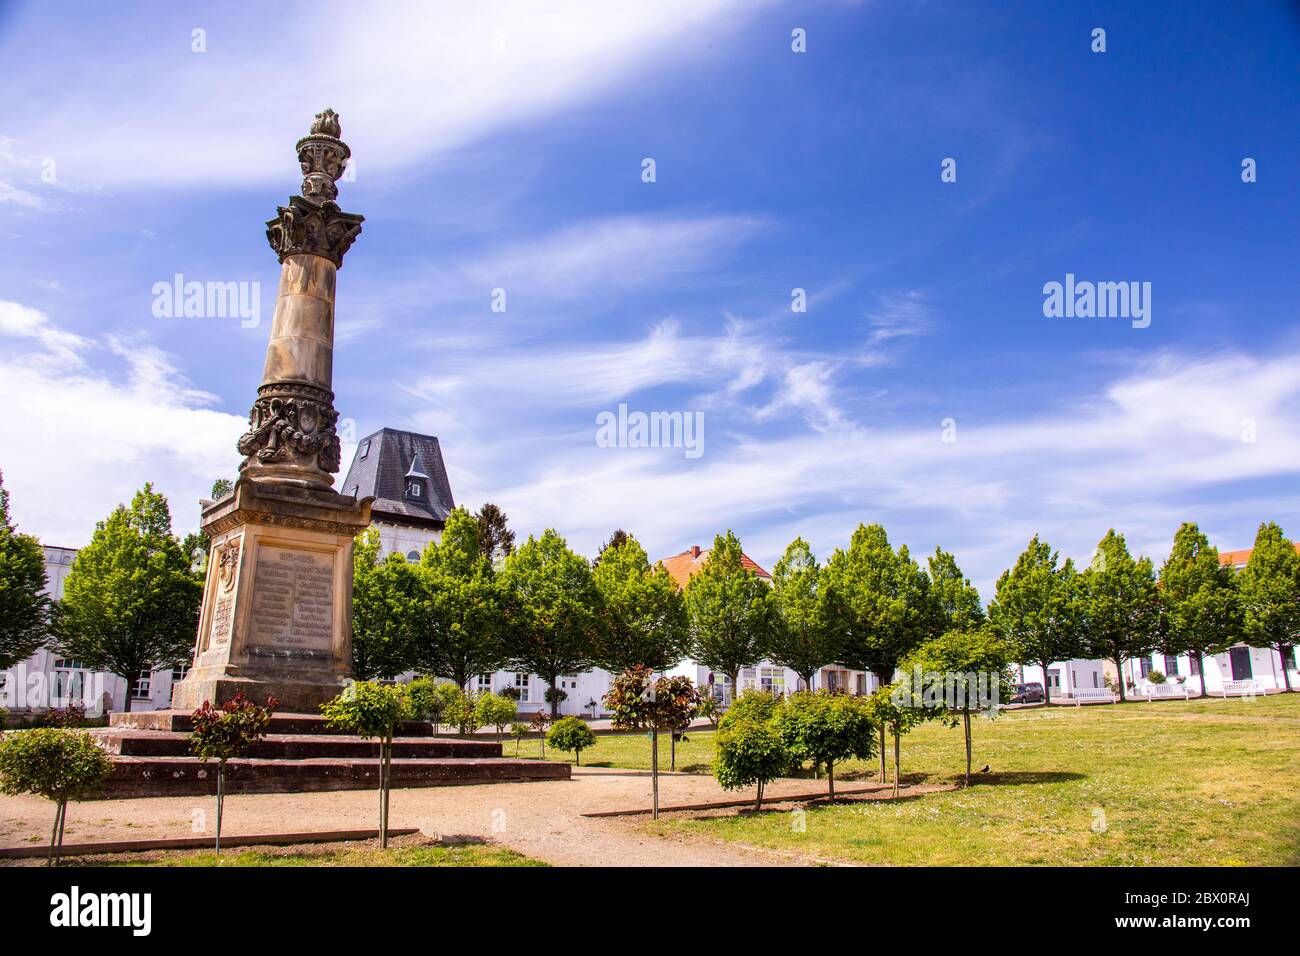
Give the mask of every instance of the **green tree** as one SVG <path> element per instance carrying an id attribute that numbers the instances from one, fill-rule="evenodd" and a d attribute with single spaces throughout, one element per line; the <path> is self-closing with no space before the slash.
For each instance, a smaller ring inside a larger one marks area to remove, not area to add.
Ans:
<path id="1" fill-rule="evenodd" d="M 1050 682 L 1047 677 L 1050 664 L 1080 657 L 1084 655 L 1079 577 L 1070 559 L 1058 567 L 1058 556 L 1047 543 L 1035 535 L 1012 568 L 1004 571 L 997 581 L 995 596 L 988 609 L 990 622 L 1006 644 L 1009 658 L 1017 663 L 1039 665 L 1044 675 L 1044 699 L 1050 704 Z"/>
<path id="2" fill-rule="evenodd" d="M 90 544 L 78 553 L 65 583 L 64 595 L 54 614 L 55 640 L 62 656 L 81 659 L 88 668 L 109 671 L 132 683 L 142 674 L 187 659 L 195 643 L 202 586 L 191 572 L 189 560 L 171 531 L 171 518 L 166 499 L 148 484 L 134 496 L 130 509 L 119 505 L 105 521 L 99 522 Z M 131 693 L 126 694 L 126 710 L 131 710 Z"/>
<path id="3" fill-rule="evenodd" d="M 216 710 L 208 701 L 191 715 L 192 729 L 189 740 L 191 749 L 204 763 L 213 758 L 218 762 L 216 804 L 215 853 L 219 854 L 223 815 L 225 769 L 230 759 L 239 757 L 266 735 L 277 702 L 274 697 L 269 697 L 265 707 L 259 706 L 240 693 Z"/>
<path id="4" fill-rule="evenodd" d="M 55 728 L 43 728 L 0 734 L 0 792 L 13 795 L 31 793 L 55 801 L 57 809 L 46 865 L 57 865 L 61 852 L 67 804 L 97 790 L 112 771 L 112 765 L 107 755 L 87 733 Z"/>
<path id="5" fill-rule="evenodd" d="M 1250 557 L 1240 576 L 1241 593 L 1245 609 L 1245 637 L 1250 646 L 1275 650 L 1281 655 L 1285 687 L 1288 692 L 1292 690 L 1289 673 L 1290 664 L 1294 662 L 1294 648 L 1300 632 L 1300 555 L 1276 523 L 1268 522 L 1260 525 Z"/>
<path id="6" fill-rule="evenodd" d="M 518 670 L 538 674 L 551 689 L 551 715 L 557 716 L 559 700 L 555 693 L 560 675 L 581 672 L 591 667 L 598 647 L 602 622 L 600 600 L 588 562 L 568 548 L 563 538 L 550 528 L 539 538 L 530 537 L 526 543 L 506 559 L 501 575 L 511 605 L 512 619 L 508 627 L 508 656 Z"/>
<path id="7" fill-rule="evenodd" d="M 645 551 L 633 536 L 624 535 L 622 542 L 611 539 L 593 570 L 593 581 L 599 594 L 604 626 L 598 632 L 598 641 L 593 658 L 595 664 L 614 674 L 639 666 L 645 666 L 657 671 L 667 670 L 683 659 L 689 651 L 690 631 L 683 597 L 675 582 L 661 564 L 651 568 Z"/>
<path id="8" fill-rule="evenodd" d="M 35 537 L 18 533 L 10 518 L 9 493 L 0 474 L 0 670 L 5 670 L 26 659 L 36 652 L 48 637 L 50 602 L 45 593 L 47 582 L 41 545 Z"/>
<path id="9" fill-rule="evenodd" d="M 406 686 L 408 705 L 412 719 L 429 721 L 433 726 L 434 735 L 438 734 L 441 725 L 449 714 L 454 716 L 465 695 L 461 689 L 453 684 L 440 682 L 434 678 L 423 676 L 410 681 Z"/>
<path id="10" fill-rule="evenodd" d="M 685 591 L 685 599 L 691 630 L 691 657 L 699 663 L 730 678 L 733 698 L 739 692 L 739 671 L 755 664 L 763 657 L 775 626 L 777 613 L 770 587 L 743 563 L 741 543 L 731 530 L 716 536 L 706 564 L 690 579 Z"/>
<path id="11" fill-rule="evenodd" d="M 952 717 L 951 724 L 960 721 L 964 729 L 966 759 L 964 785 L 970 787 L 972 756 L 972 713 L 982 710 L 993 717 L 1004 697 L 1010 697 L 1012 677 L 1008 670 L 1007 646 L 992 626 L 974 626 L 963 629 L 953 629 L 923 644 L 904 660 L 903 669 L 921 677 L 924 693 L 931 693 Z M 914 693 L 917 683 L 915 675 L 912 680 Z M 930 701 L 924 700 L 921 706 L 928 706 Z"/>
<path id="12" fill-rule="evenodd" d="M 422 555 L 420 568 L 426 596 L 419 637 L 415 644 L 414 667 L 420 672 L 449 678 L 464 690 L 475 675 L 493 673 L 508 661 L 506 623 L 509 612 L 506 593 L 480 543 L 478 522 L 464 508 L 456 508 L 448 515 L 440 542 L 430 542 Z"/>
<path id="13" fill-rule="evenodd" d="M 775 712 L 775 727 L 790 754 L 796 759 L 812 761 L 814 769 L 825 765 L 827 772 L 829 798 L 834 798 L 834 764 L 851 758 L 870 759 L 875 753 L 876 729 L 864 699 L 819 690 L 815 692 L 803 691 L 791 695 Z"/>
<path id="14" fill-rule="evenodd" d="M 815 560 L 807 543 L 800 536 L 791 543 L 773 571 L 772 594 L 777 613 L 765 656 L 774 663 L 793 670 L 808 689 L 812 688 L 814 676 L 821 668 L 838 660 L 844 643 L 844 631 L 840 624 L 841 618 L 832 604 L 832 593 L 826 586 L 825 573 Z"/>
<path id="15" fill-rule="evenodd" d="M 400 554 L 392 553 L 380 558 L 381 546 L 379 532 L 374 528 L 369 528 L 356 537 L 354 545 L 353 580 L 353 629 L 352 652 L 354 674 L 359 680 L 391 679 L 413 666 L 417 639 L 426 603 L 421 576 Z"/>
<path id="16" fill-rule="evenodd" d="M 756 785 L 755 810 L 761 810 L 763 793 L 767 783 L 788 773 L 795 762 L 773 720 L 760 720 L 750 715 L 728 711 L 720 721 L 715 740 L 715 754 L 713 768 L 715 778 L 724 789 L 732 790 Z"/>
<path id="17" fill-rule="evenodd" d="M 1237 580 L 1231 568 L 1220 564 L 1218 552 L 1195 523 L 1183 523 L 1176 534 L 1171 552 L 1159 573 L 1160 594 L 1166 611 L 1165 653 L 1186 654 L 1196 662 L 1196 670 L 1201 678 L 1201 696 L 1206 696 L 1204 659 L 1207 654 L 1214 654 L 1242 640 L 1245 620 Z"/>
<path id="18" fill-rule="evenodd" d="M 234 482 L 226 478 L 219 478 L 214 481 L 210 493 L 210 498 L 214 501 L 219 500 L 232 493 L 234 489 Z"/>
<path id="19" fill-rule="evenodd" d="M 575 753 L 575 763 L 580 766 L 580 755 L 582 750 L 594 746 L 597 740 L 587 723 L 576 716 L 567 716 L 555 722 L 547 734 L 547 742 L 556 750 Z"/>
<path id="20" fill-rule="evenodd" d="M 703 697 L 689 678 L 682 676 L 663 676 L 654 681 L 651 669 L 644 665 L 636 665 L 616 676 L 604 701 L 611 715 L 612 726 L 619 730 L 649 730 L 651 746 L 652 798 L 652 818 L 658 818 L 658 733 L 664 730 L 675 732 L 687 727 L 699 711 Z"/>
<path id="21" fill-rule="evenodd" d="M 508 516 L 495 504 L 485 503 L 474 516 L 477 524 L 479 546 L 484 557 L 494 566 L 514 552 L 515 533 L 508 527 Z"/>
<path id="22" fill-rule="evenodd" d="M 928 558 L 929 593 L 934 607 L 934 625 L 936 635 L 955 630 L 968 630 L 982 625 L 986 618 L 978 590 L 963 574 L 952 554 L 936 546 L 935 553 Z"/>
<path id="23" fill-rule="evenodd" d="M 1152 563 L 1149 558 L 1134 559 L 1129 553 L 1123 536 L 1110 529 L 1100 543 L 1089 567 L 1081 576 L 1083 635 L 1086 656 L 1114 662 L 1120 677 L 1118 682 L 1121 702 L 1125 699 L 1124 663 L 1131 658 L 1146 654 L 1162 644 L 1163 617 L 1160 598 Z"/>
<path id="24" fill-rule="evenodd" d="M 882 525 L 857 526 L 847 550 L 837 549 L 826 566 L 826 584 L 846 632 L 840 660 L 848 667 L 873 673 L 882 688 L 892 682 L 901 659 L 934 632 L 938 616 L 935 603 L 929 593 L 930 579 L 912 558 L 905 544 L 894 552 Z M 882 781 L 885 776 L 885 726 L 880 727 L 880 762 Z"/>
<path id="25" fill-rule="evenodd" d="M 516 720 L 518 713 L 516 701 L 508 697 L 488 692 L 476 696 L 474 703 L 476 721 L 481 726 L 490 726 L 496 729 L 498 742 L 502 741 L 504 728 Z"/>
<path id="26" fill-rule="evenodd" d="M 387 685 L 368 681 L 349 684 L 340 695 L 322 706 L 322 712 L 329 726 L 349 731 L 365 739 L 379 738 L 380 744 L 380 804 L 379 811 L 381 847 L 386 849 L 388 840 L 389 798 L 391 787 L 391 762 L 393 737 L 400 722 L 410 716 L 409 701 L 404 687 L 400 685 Z"/>
<path id="27" fill-rule="evenodd" d="M 901 785 L 901 737 L 923 722 L 938 716 L 936 712 L 910 702 L 910 688 L 906 687 L 906 680 L 880 688 L 867 699 L 866 706 L 874 722 L 889 732 L 893 740 L 894 766 L 893 797 L 899 797 Z M 887 779 L 882 759 L 882 783 Z"/>

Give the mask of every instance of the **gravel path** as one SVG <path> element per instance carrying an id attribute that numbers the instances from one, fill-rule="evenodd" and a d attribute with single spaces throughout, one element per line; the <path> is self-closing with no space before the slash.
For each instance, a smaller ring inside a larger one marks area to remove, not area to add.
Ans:
<path id="1" fill-rule="evenodd" d="M 817 861 L 711 841 L 649 835 L 639 827 L 647 817 L 589 818 L 581 814 L 597 811 L 649 807 L 649 772 L 596 768 L 575 771 L 572 780 L 399 790 L 392 791 L 390 821 L 393 827 L 419 827 L 425 834 L 495 841 L 526 855 L 556 865 L 708 866 L 807 865 Z M 230 795 L 225 802 L 223 832 L 230 835 L 375 827 L 378 798 L 374 790 L 323 793 Z M 213 801 L 192 796 L 87 802 L 69 805 L 64 841 L 71 843 L 202 835 L 214 812 Z M 54 806 L 41 798 L 0 796 L 0 847 L 48 841 Z M 746 792 L 723 792 L 712 778 L 704 775 L 660 774 L 661 805 L 702 803 L 744 797 Z M 817 781 L 783 780 L 770 784 L 764 797 L 810 793 L 819 789 Z M 905 793 L 934 788 L 905 788 Z"/>

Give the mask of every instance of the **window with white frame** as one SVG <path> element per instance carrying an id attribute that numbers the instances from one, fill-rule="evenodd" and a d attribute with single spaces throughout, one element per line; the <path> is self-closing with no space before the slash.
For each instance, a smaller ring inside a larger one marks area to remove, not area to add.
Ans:
<path id="1" fill-rule="evenodd" d="M 774 667 L 762 667 L 759 674 L 760 690 L 774 696 L 784 696 L 785 686 L 784 669 Z"/>
<path id="2" fill-rule="evenodd" d="M 148 671 L 143 671 L 137 677 L 132 687 L 132 699 L 137 700 L 147 700 L 151 697 L 152 681 L 152 672 Z"/>
<path id="3" fill-rule="evenodd" d="M 171 679 L 173 684 L 179 683 L 185 679 L 188 674 L 191 665 L 185 664 L 172 668 L 171 673 Z"/>
<path id="4" fill-rule="evenodd" d="M 1048 673 L 1049 688 L 1059 690 L 1061 686 L 1061 672 L 1059 668 L 1050 668 Z"/>
<path id="5" fill-rule="evenodd" d="M 490 673 L 477 675 L 476 682 L 476 691 L 479 693 L 487 693 L 492 691 L 492 676 Z"/>
<path id="6" fill-rule="evenodd" d="M 54 706 L 63 706 L 72 701 L 81 699 L 84 691 L 85 671 L 83 662 L 78 659 L 57 658 L 54 662 L 51 691 L 52 697 L 50 703 Z"/>
<path id="7" fill-rule="evenodd" d="M 530 675 L 527 673 L 515 673 L 514 678 L 514 686 L 519 695 L 518 698 L 519 702 L 526 703 L 530 701 Z"/>

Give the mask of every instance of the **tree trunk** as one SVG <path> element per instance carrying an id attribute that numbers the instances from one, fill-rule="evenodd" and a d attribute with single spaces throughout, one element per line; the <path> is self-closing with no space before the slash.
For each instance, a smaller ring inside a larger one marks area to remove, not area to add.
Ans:
<path id="1" fill-rule="evenodd" d="M 59 815 L 59 822 L 58 837 L 56 855 L 56 865 L 61 865 L 62 848 L 64 841 L 64 832 L 66 821 L 67 800 L 65 798 L 62 802 L 61 811 Z"/>
<path id="2" fill-rule="evenodd" d="M 675 756 L 676 732 L 672 732 L 670 736 L 670 771 L 675 771 Z"/>
<path id="3" fill-rule="evenodd" d="M 1044 702 L 1045 706 L 1050 705 L 1050 678 L 1048 672 L 1050 662 L 1046 661 L 1039 663 L 1043 674 Z"/>
<path id="4" fill-rule="evenodd" d="M 1195 657 L 1197 664 L 1198 675 L 1201 683 L 1200 692 L 1199 696 L 1204 697 L 1208 696 L 1207 691 L 1207 680 L 1205 671 L 1204 658 L 1203 652 L 1197 649 Z"/>
<path id="5" fill-rule="evenodd" d="M 887 782 L 887 767 L 886 744 L 886 729 L 883 722 L 880 727 L 880 772 L 882 785 Z"/>
<path id="6" fill-rule="evenodd" d="M 659 792 L 658 769 L 658 733 L 657 728 L 652 728 L 651 732 L 652 754 L 652 819 L 658 819 L 659 813 Z"/>
<path id="7" fill-rule="evenodd" d="M 834 784 L 833 761 L 827 761 L 828 779 L 828 797 L 831 801 L 834 799 Z"/>
<path id="8" fill-rule="evenodd" d="M 901 780 L 900 757 L 900 734 L 895 730 L 893 737 L 894 741 L 894 781 L 893 796 L 898 798 L 900 791 Z"/>
<path id="9" fill-rule="evenodd" d="M 550 681 L 551 696 L 551 716 L 553 720 L 559 717 L 559 703 L 558 690 L 556 686 L 556 678 Z"/>
<path id="10" fill-rule="evenodd" d="M 965 781 L 965 787 L 969 788 L 970 784 L 972 757 L 972 744 L 970 710 L 963 710 L 965 736 L 966 758 Z"/>
<path id="11" fill-rule="evenodd" d="M 757 785 L 757 789 L 755 809 L 757 811 L 761 811 L 764 783 L 760 778 Z"/>
<path id="12" fill-rule="evenodd" d="M 56 817 L 51 835 L 51 839 L 47 856 L 47 867 L 51 867 L 55 865 L 55 850 L 62 827 L 62 819 L 66 803 L 61 800 L 56 805 Z"/>
<path id="13" fill-rule="evenodd" d="M 739 683 L 739 671 L 732 673 L 727 673 L 725 676 L 731 680 L 731 701 L 733 704 L 739 696 L 740 692 Z"/>
<path id="14" fill-rule="evenodd" d="M 386 849 L 388 844 L 389 798 L 391 786 L 391 769 L 392 733 L 390 732 L 386 737 L 384 741 L 382 767 L 382 791 L 381 848 Z"/>
<path id="15" fill-rule="evenodd" d="M 222 822 L 224 791 L 224 767 L 225 761 L 221 759 L 218 763 L 217 788 L 215 841 L 215 851 L 219 856 L 220 850 L 220 841 Z"/>
<path id="16" fill-rule="evenodd" d="M 580 758 L 581 748 L 575 748 L 575 765 L 580 767 Z"/>
<path id="17" fill-rule="evenodd" d="M 1126 678 L 1123 667 L 1123 659 L 1117 656 L 1113 661 L 1116 663 L 1118 676 L 1118 689 L 1120 702 L 1126 702 Z"/>
<path id="18" fill-rule="evenodd" d="M 123 713 L 130 713 L 132 709 L 132 690 L 131 683 L 128 679 L 127 684 Z"/>
<path id="19" fill-rule="evenodd" d="M 1292 686 L 1290 681 L 1287 657 L 1284 648 L 1289 649 L 1284 645 L 1278 644 L 1277 649 L 1280 657 L 1286 693 L 1292 691 Z"/>

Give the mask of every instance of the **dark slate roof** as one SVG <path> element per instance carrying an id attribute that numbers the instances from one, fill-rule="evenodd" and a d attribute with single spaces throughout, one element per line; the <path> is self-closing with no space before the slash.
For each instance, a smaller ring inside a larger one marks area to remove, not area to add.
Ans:
<path id="1" fill-rule="evenodd" d="M 356 453 L 340 488 L 341 493 L 359 498 L 373 496 L 372 514 L 377 519 L 423 527 L 442 526 L 454 503 L 437 437 L 385 428 L 360 440 Z M 408 474 L 427 475 L 427 496 L 419 500 L 408 499 L 405 494 L 405 481 Z"/>

